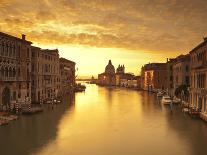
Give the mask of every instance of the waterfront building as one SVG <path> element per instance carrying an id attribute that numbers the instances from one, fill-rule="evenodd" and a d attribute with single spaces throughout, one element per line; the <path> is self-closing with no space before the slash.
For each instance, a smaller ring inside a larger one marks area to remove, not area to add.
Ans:
<path id="1" fill-rule="evenodd" d="M 41 101 L 42 100 L 43 101 L 60 96 L 60 82 L 59 55 L 59 51 L 56 49 L 52 50 L 46 49 L 41 49 L 37 47 L 32 47 L 32 101 L 33 103 L 37 103 Z"/>
<path id="2" fill-rule="evenodd" d="M 174 92 L 178 87 L 183 86 L 189 87 L 190 83 L 190 58 L 189 54 L 185 55 L 181 55 L 177 57 L 176 56 L 176 61 L 173 65 L 173 84 Z"/>
<path id="3" fill-rule="evenodd" d="M 116 78 L 115 69 L 113 65 L 112 64 L 111 60 L 109 60 L 108 64 L 105 68 L 105 72 L 98 75 L 98 84 L 101 85 L 112 86 L 116 85 Z"/>
<path id="4" fill-rule="evenodd" d="M 60 62 L 60 66 L 61 80 L 61 84 L 60 91 L 63 96 L 65 94 L 68 93 L 74 89 L 75 83 L 75 62 L 69 60 L 64 58 L 60 58 L 59 60 Z"/>
<path id="5" fill-rule="evenodd" d="M 191 66 L 190 75 L 191 79 L 190 86 L 190 104 L 191 106 L 196 108 L 196 109 L 201 111 L 201 117 L 207 118 L 207 80 L 206 82 L 207 76 L 207 53 L 207 38 L 204 38 L 204 41 L 198 45 L 193 49 L 190 52 L 190 68 Z"/>
<path id="6" fill-rule="evenodd" d="M 166 63 L 150 63 L 145 65 L 144 65 L 141 70 L 141 86 L 143 90 L 152 91 L 162 90 L 166 90 L 167 86 L 166 80 L 167 78 L 167 67 Z"/>
<path id="7" fill-rule="evenodd" d="M 136 87 L 137 85 L 137 81 L 135 76 L 133 75 L 135 74 L 129 73 L 123 73 L 125 74 L 121 74 L 120 79 L 120 85 L 118 86 L 127 87 Z"/>
<path id="8" fill-rule="evenodd" d="M 20 104 L 30 104 L 31 98 L 31 80 L 30 76 L 31 70 L 31 46 L 32 42 L 26 40 L 26 39 L 25 35 L 22 35 L 22 38 L 18 38 L 4 33 L 0 32 L 0 108 L 4 109 L 11 106 L 10 105 L 18 102 Z"/>
<path id="9" fill-rule="evenodd" d="M 167 57 L 166 68 L 167 66 L 167 75 L 166 84 L 167 90 L 166 88 L 167 93 L 171 96 L 174 96 L 174 90 L 173 75 L 173 65 L 175 64 L 176 60 L 176 58 L 172 58 L 168 59 Z"/>

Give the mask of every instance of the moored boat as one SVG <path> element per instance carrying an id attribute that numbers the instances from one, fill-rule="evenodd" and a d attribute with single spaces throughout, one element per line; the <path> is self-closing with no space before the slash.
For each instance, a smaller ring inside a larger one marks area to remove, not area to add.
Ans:
<path id="1" fill-rule="evenodd" d="M 161 100 L 162 105 L 163 104 L 167 104 L 166 105 L 173 103 L 172 102 L 171 98 L 167 95 L 164 95 Z"/>

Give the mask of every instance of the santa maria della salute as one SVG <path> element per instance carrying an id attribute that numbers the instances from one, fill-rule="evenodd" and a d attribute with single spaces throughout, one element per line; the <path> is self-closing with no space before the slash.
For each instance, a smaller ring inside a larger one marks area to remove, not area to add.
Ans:
<path id="1" fill-rule="evenodd" d="M 110 59 L 106 67 L 105 68 L 105 72 L 102 73 L 98 75 L 98 83 L 99 85 L 112 86 L 124 86 L 128 85 L 128 81 L 132 82 L 133 80 L 137 80 L 137 76 L 136 78 L 133 74 L 127 73 L 125 73 L 125 66 L 123 65 L 119 65 L 115 73 L 115 67 L 113 65 L 111 60 Z"/>

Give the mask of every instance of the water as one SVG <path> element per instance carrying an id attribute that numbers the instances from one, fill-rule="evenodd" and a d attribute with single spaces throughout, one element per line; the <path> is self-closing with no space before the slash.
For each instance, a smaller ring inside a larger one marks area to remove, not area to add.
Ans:
<path id="1" fill-rule="evenodd" d="M 140 92 L 123 89 L 111 89 L 94 85 L 87 85 L 87 89 L 85 93 L 79 93 L 74 96 L 66 96 L 63 104 L 56 107 L 52 110 L 45 106 L 45 111 L 41 114 L 30 116 L 23 116 L 17 121 L 9 124 L 8 126 L 0 127 L 0 155 L 25 155 L 29 154 L 34 155 L 139 155 L 160 155 L 164 154 L 173 155 L 207 155 L 207 123 L 200 120 L 191 118 L 187 115 L 183 114 L 178 106 L 174 106 L 171 113 L 169 106 L 162 106 L 158 103 L 154 94 L 149 94 L 146 92 Z"/>

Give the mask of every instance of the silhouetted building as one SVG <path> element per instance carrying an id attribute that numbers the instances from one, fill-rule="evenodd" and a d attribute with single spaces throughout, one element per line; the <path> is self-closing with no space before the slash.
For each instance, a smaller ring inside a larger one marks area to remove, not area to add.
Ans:
<path id="1" fill-rule="evenodd" d="M 98 84 L 103 85 L 111 86 L 116 85 L 116 78 L 115 69 L 113 65 L 112 64 L 111 60 L 109 60 L 108 64 L 105 68 L 105 72 L 98 75 Z"/>
<path id="2" fill-rule="evenodd" d="M 117 69 L 116 70 L 116 74 L 124 74 L 125 72 L 125 66 L 123 65 L 119 65 Z"/>

